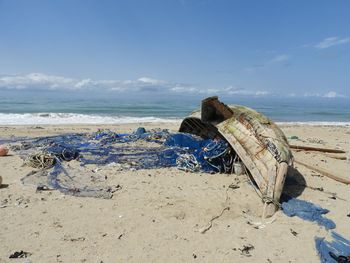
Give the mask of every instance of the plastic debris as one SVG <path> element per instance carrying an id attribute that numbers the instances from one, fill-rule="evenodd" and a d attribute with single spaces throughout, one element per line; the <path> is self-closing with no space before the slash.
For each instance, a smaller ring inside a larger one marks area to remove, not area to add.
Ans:
<path id="1" fill-rule="evenodd" d="M 291 136 L 287 139 L 298 140 L 299 138 L 299 137 L 294 135 Z"/>
<path id="2" fill-rule="evenodd" d="M 316 248 L 319 256 L 322 263 L 332 263 L 336 262 L 341 263 L 349 263 L 350 261 L 350 240 L 348 240 L 343 237 L 337 233 L 333 231 L 331 232 L 332 240 L 328 241 L 324 238 L 317 237 L 315 238 Z"/>
<path id="3" fill-rule="evenodd" d="M 297 216 L 302 219 L 313 222 L 316 222 L 318 225 L 323 226 L 328 230 L 329 229 L 334 229 L 337 225 L 331 220 L 323 217 L 323 215 L 328 213 L 330 211 L 312 203 L 294 198 L 290 198 L 287 202 L 283 202 L 281 206 L 284 213 L 285 214 L 290 217 Z"/>
<path id="4" fill-rule="evenodd" d="M 8 257 L 10 258 L 8 259 L 26 258 L 32 254 L 30 252 L 26 252 L 22 250 L 20 251 L 16 251 Z"/>
<path id="5" fill-rule="evenodd" d="M 8 153 L 8 149 L 5 147 L 0 145 L 0 156 L 6 156 Z"/>
<path id="6" fill-rule="evenodd" d="M 333 231 L 331 231 L 332 241 L 328 241 L 323 237 L 315 237 L 316 250 L 322 263 L 350 263 L 350 241 Z M 326 230 L 333 229 L 336 227 L 335 223 L 331 220 L 323 217 L 323 215 L 329 212 L 329 210 L 325 209 L 306 201 L 300 200 L 291 197 L 288 201 L 282 203 L 282 208 L 284 213 L 288 216 L 297 216 L 305 220 L 316 222 L 321 226 L 325 226 Z"/>

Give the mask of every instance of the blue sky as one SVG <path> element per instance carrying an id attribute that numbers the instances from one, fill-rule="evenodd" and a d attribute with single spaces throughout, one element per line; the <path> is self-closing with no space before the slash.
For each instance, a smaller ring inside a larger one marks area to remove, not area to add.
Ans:
<path id="1" fill-rule="evenodd" d="M 59 1 L 37 0 L 0 0 L 0 89 L 101 90 L 111 92 L 143 92 L 148 93 L 161 92 L 169 95 L 185 91 L 196 94 L 211 95 L 218 94 L 250 96 L 281 96 L 350 97 L 350 1 L 295 0 L 257 1 L 165 0 L 131 0 L 119 1 L 63 0 Z"/>

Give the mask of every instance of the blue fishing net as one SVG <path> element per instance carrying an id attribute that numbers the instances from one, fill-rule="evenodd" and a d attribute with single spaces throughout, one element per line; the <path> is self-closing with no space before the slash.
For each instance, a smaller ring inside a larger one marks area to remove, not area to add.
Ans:
<path id="1" fill-rule="evenodd" d="M 89 196 L 107 198 L 112 197 L 113 189 L 106 187 L 96 187 L 100 182 L 103 186 L 103 179 L 96 179 L 97 174 L 89 174 L 89 169 L 83 169 L 90 165 L 95 165 L 99 167 L 117 165 L 123 169 L 149 169 L 167 167 L 176 167 L 185 171 L 217 173 L 232 172 L 234 153 L 232 149 L 224 139 L 206 140 L 191 134 L 181 133 L 171 133 L 166 130 L 155 130 L 147 131 L 143 128 L 138 128 L 135 132 L 128 134 L 119 134 L 109 130 L 103 130 L 90 134 L 78 133 L 36 138 L 29 138 L 17 140 L 11 139 L 12 149 L 25 160 L 35 153 L 39 153 L 38 162 L 44 154 L 53 157 L 54 161 L 51 166 L 32 172 L 23 179 L 24 183 L 31 181 L 41 185 L 45 184 L 52 189 L 56 189 L 66 194 L 78 196 Z M 68 164 L 72 160 L 78 161 L 80 166 L 74 167 Z M 89 181 L 89 177 L 94 178 L 94 182 Z"/>
<path id="2" fill-rule="evenodd" d="M 315 222 L 319 225 L 324 226 L 327 230 L 329 229 L 333 229 L 336 227 L 335 223 L 331 220 L 324 217 L 322 216 L 330 211 L 312 203 L 294 198 L 291 198 L 287 201 L 282 203 L 281 206 L 284 214 L 291 217 L 293 216 L 297 216 L 302 219 L 309 221 Z"/>
<path id="3" fill-rule="evenodd" d="M 336 263 L 334 262 L 349 263 L 350 261 L 350 240 L 348 240 L 343 237 L 337 233 L 332 231 L 331 235 L 333 240 L 329 241 L 328 242 L 325 238 L 315 237 L 316 247 L 319 256 L 322 263 Z"/>

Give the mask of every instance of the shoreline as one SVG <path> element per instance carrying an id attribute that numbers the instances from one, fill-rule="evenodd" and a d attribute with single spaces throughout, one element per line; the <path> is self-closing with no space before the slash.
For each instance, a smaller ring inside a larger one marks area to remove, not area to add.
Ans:
<path id="1" fill-rule="evenodd" d="M 144 124 L 153 123 L 176 123 L 180 122 L 190 114 L 182 117 L 176 116 L 169 117 L 161 116 L 131 116 L 109 115 L 70 113 L 28 113 L 18 114 L 0 113 L 0 126 L 43 125 L 123 125 L 139 123 L 146 123 Z M 276 118 L 268 117 L 278 125 L 297 125 L 320 126 L 350 126 L 350 119 L 345 121 L 340 118 L 340 120 L 322 120 L 316 119 L 302 120 L 304 119 L 287 121 L 283 120 L 279 121 Z"/>
<path id="2" fill-rule="evenodd" d="M 123 122 L 119 123 L 118 122 L 112 123 L 105 122 L 97 123 L 92 122 L 90 123 L 61 123 L 56 124 L 52 123 L 40 123 L 18 124 L 6 124 L 0 123 L 0 128 L 11 127 L 18 127 L 41 126 L 45 126 L 49 127 L 60 126 L 102 126 L 100 125 L 106 126 L 110 126 L 133 125 L 142 125 L 173 124 L 180 124 L 184 118 L 180 119 L 176 119 L 148 121 Z M 350 127 L 350 122 L 339 122 L 317 121 L 289 121 L 291 122 L 285 121 L 274 121 L 274 123 L 281 127 L 290 126 L 301 126 L 324 127 L 329 127 L 333 126 L 340 127 Z"/>

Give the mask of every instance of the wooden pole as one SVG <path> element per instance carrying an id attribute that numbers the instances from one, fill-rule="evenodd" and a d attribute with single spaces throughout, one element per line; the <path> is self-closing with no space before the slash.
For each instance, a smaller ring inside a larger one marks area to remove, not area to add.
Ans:
<path id="1" fill-rule="evenodd" d="M 297 150 L 312 151 L 317 151 L 327 153 L 346 153 L 345 151 L 336 149 L 322 148 L 307 146 L 294 145 L 290 145 L 290 148 L 293 149 Z"/>
<path id="2" fill-rule="evenodd" d="M 331 173 L 320 168 L 315 167 L 309 164 L 296 160 L 294 162 L 298 164 L 302 165 L 308 168 L 309 169 L 313 170 L 320 173 L 321 174 L 332 179 L 345 184 L 350 185 L 350 180 L 348 179 L 343 178 L 332 174 Z"/>

